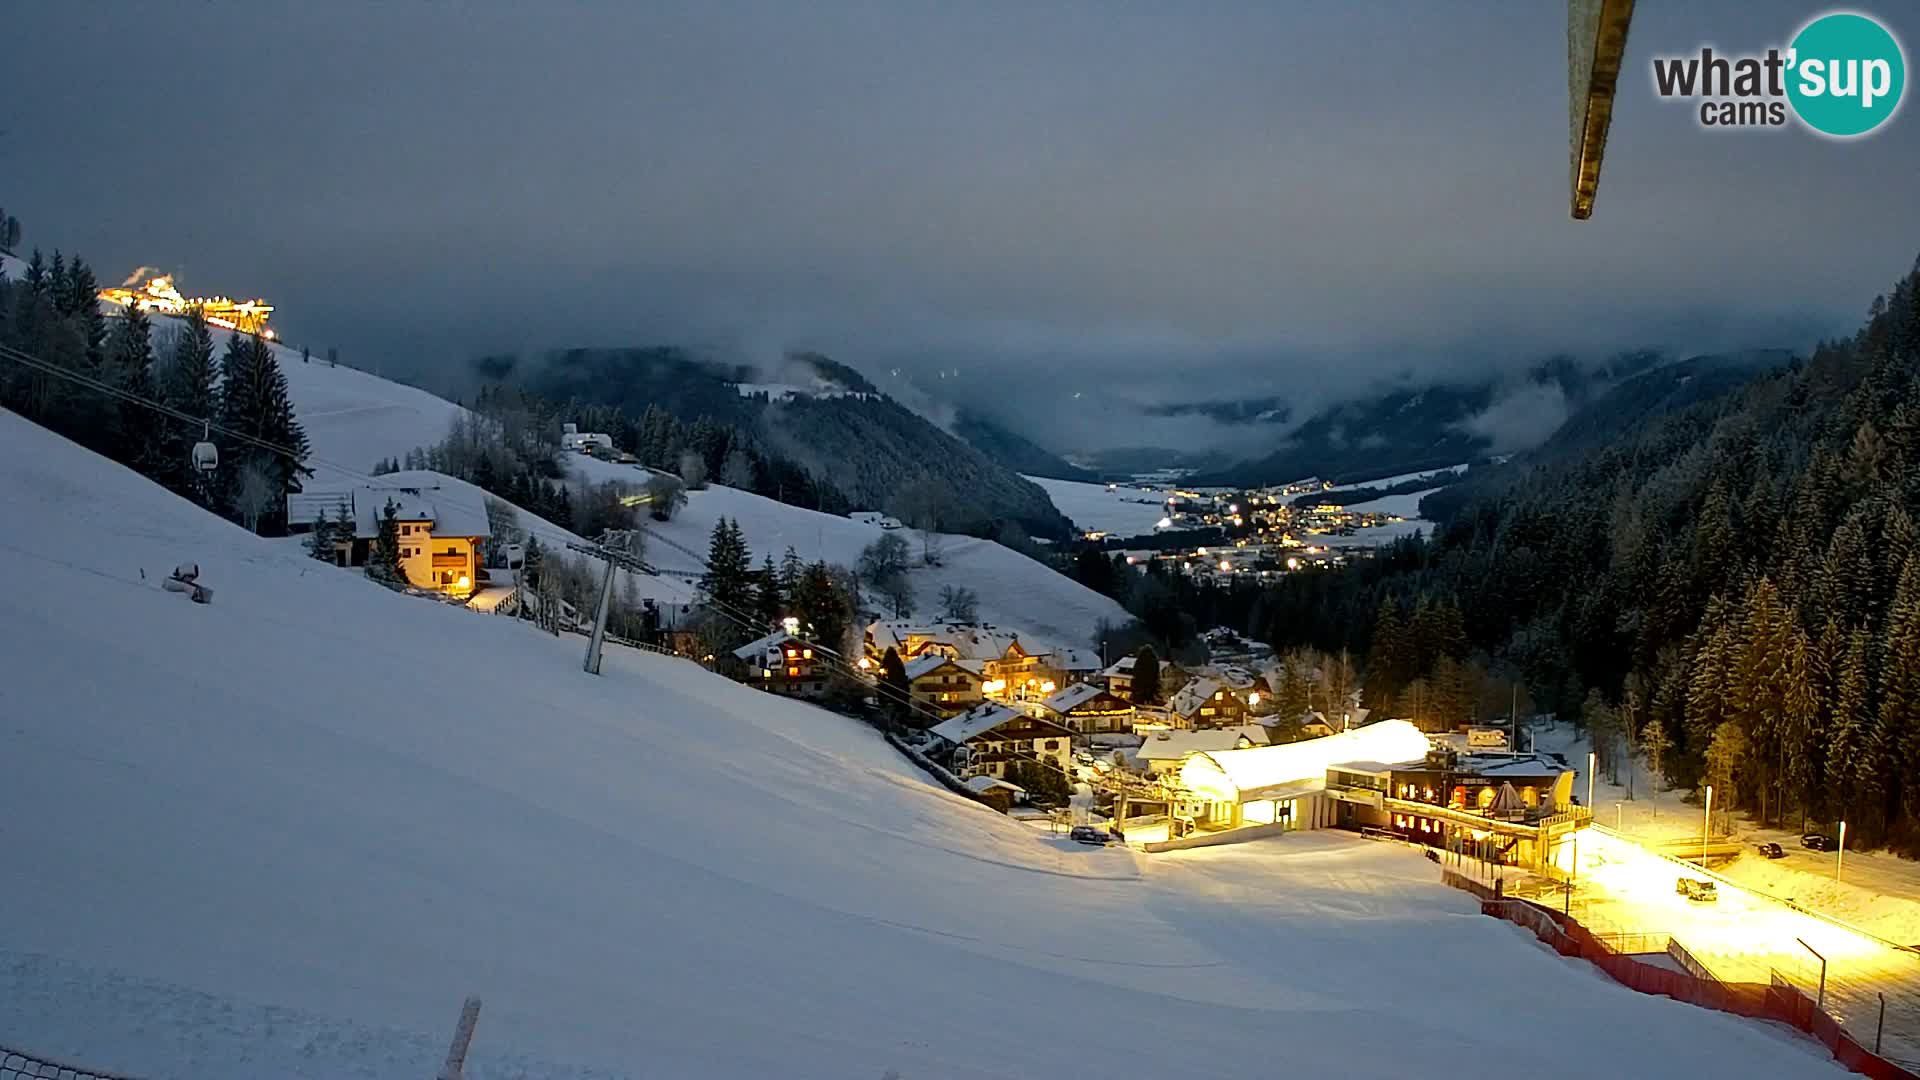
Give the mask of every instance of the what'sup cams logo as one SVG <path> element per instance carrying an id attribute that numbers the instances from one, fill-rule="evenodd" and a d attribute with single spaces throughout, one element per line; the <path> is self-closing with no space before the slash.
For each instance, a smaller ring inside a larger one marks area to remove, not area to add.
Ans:
<path id="1" fill-rule="evenodd" d="M 1723 56 L 1704 46 L 1697 55 L 1653 59 L 1654 88 L 1660 98 L 1698 101 L 1698 123 L 1712 129 L 1782 127 L 1793 117 L 1818 135 L 1842 139 L 1864 136 L 1883 127 L 1899 109 L 1905 86 L 1906 61 L 1899 41 L 1885 25 L 1872 17 L 1852 12 L 1834 12 L 1817 17 L 1799 30 L 1785 49 L 1771 48 L 1763 55 Z"/>

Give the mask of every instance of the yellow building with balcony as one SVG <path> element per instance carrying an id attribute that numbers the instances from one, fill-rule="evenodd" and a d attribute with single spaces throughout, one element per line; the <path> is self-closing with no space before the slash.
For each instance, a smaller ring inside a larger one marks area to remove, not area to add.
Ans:
<path id="1" fill-rule="evenodd" d="M 389 504 L 394 507 L 400 566 L 410 586 L 462 598 L 470 596 L 483 581 L 483 550 L 490 533 L 483 497 L 474 489 L 437 486 L 425 481 L 418 486 L 400 484 L 305 492 L 288 496 L 288 522 L 291 531 L 311 530 L 322 515 L 331 522 L 351 522 L 351 535 L 341 529 L 334 536 L 335 561 L 340 567 L 365 566 Z M 437 478 L 437 474 L 421 473 L 420 478 Z"/>

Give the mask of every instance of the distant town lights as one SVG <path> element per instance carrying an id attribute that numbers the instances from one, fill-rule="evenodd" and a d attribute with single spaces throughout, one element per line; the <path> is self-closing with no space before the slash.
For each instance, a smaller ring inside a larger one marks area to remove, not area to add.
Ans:
<path id="1" fill-rule="evenodd" d="M 799 621 L 797 617 L 789 616 L 782 619 L 782 625 L 785 632 L 789 635 L 798 635 L 799 631 Z"/>

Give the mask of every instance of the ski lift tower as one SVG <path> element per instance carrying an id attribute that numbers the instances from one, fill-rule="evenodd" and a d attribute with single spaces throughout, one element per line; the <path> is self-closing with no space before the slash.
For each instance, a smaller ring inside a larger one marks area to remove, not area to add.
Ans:
<path id="1" fill-rule="evenodd" d="M 1573 219 L 1585 220 L 1591 217 L 1635 0 L 1568 0 L 1568 27 L 1567 36 L 1570 120 L 1570 163 Z"/>
<path id="2" fill-rule="evenodd" d="M 592 674 L 599 674 L 606 623 L 613 596 L 613 585 L 617 570 L 622 569 L 657 577 L 657 570 L 628 551 L 627 546 L 637 535 L 637 530 L 611 530 L 602 534 L 597 543 L 566 542 L 566 548 L 600 559 L 606 563 L 593 625 L 582 670 Z"/>

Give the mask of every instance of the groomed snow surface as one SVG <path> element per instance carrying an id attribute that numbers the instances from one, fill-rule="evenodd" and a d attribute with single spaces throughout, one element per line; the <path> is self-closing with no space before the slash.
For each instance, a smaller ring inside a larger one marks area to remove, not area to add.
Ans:
<path id="1" fill-rule="evenodd" d="M 1525 1064 L 1564 1077 L 1843 1076 L 1813 1043 L 1776 1029 L 1629 992 L 1478 910 L 1412 851 L 1326 832 L 1158 857 L 1072 845 L 943 792 L 855 721 L 732 685 L 684 661 L 610 648 L 601 678 L 579 672 L 580 640 L 393 593 L 255 538 L 12 416 L 0 412 L 0 568 L 0 718 L 6 778 L 0 785 L 0 1044 L 151 1078 L 432 1077 L 465 994 L 484 998 L 469 1077 L 1002 1077 L 1314 1075 L 1396 1079 L 1441 1068 Z M 215 600 L 200 607 L 153 584 L 163 568 L 196 560 Z"/>
<path id="2" fill-rule="evenodd" d="M 1024 478 L 1043 488 L 1053 504 L 1081 530 L 1105 532 L 1121 538 L 1153 534 L 1156 525 L 1165 515 L 1169 491 L 1143 489 L 1133 485 L 1119 485 L 1110 490 L 1105 484 L 1063 480 L 1029 475 Z"/>

